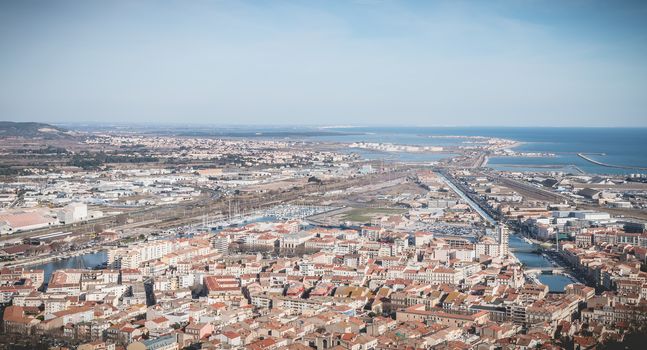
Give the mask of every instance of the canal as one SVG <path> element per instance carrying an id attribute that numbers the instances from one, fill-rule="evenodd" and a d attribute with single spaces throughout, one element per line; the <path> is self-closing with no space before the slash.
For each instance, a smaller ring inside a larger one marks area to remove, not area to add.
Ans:
<path id="1" fill-rule="evenodd" d="M 436 173 L 453 191 L 457 194 L 471 207 L 484 219 L 489 223 L 496 226 L 496 221 L 487 213 L 476 203 L 470 198 L 460 189 L 456 186 L 448 179 L 444 175 L 440 173 Z"/>
<path id="2" fill-rule="evenodd" d="M 45 281 L 49 282 L 51 276 L 54 271 L 61 269 L 87 268 L 89 269 L 101 265 L 107 261 L 107 251 L 100 251 L 98 252 L 86 254 L 53 261 L 44 264 L 32 266 L 29 268 L 36 269 L 43 269 Z"/>
<path id="3" fill-rule="evenodd" d="M 532 252 L 533 246 L 525 241 L 521 236 L 511 234 L 509 237 L 509 244 L 510 250 L 526 268 L 540 268 L 554 266 L 551 262 L 543 256 Z M 536 277 L 540 282 L 548 286 L 551 292 L 564 292 L 566 285 L 576 282 L 567 276 L 558 274 L 554 275 L 546 274 L 548 275 L 540 274 Z M 477 212 L 487 221 L 491 224 L 496 225 L 496 221 L 477 204 L 447 178 L 441 174 L 437 173 L 442 180 L 455 192 Z M 514 252 L 515 248 L 521 251 Z"/>
<path id="4" fill-rule="evenodd" d="M 533 246 L 527 242 L 519 235 L 511 234 L 509 237 L 509 244 L 510 250 L 526 268 L 541 268 L 554 266 L 547 258 L 539 254 L 531 252 Z M 576 282 L 567 276 L 558 274 L 550 275 L 539 274 L 537 277 L 540 282 L 548 286 L 551 292 L 563 292 L 567 284 L 575 283 Z"/>
<path id="5" fill-rule="evenodd" d="M 100 252 L 90 253 L 53 261 L 43 264 L 31 266 L 28 268 L 35 269 L 44 269 L 44 280 L 48 283 L 53 272 L 60 269 L 76 269 L 74 268 L 90 269 L 107 263 L 108 259 L 106 251 L 98 251 Z M 264 222 L 273 221 L 273 218 L 266 216 L 256 217 L 240 222 L 237 226 L 244 225 L 255 222 Z M 166 236 L 160 236 L 160 239 L 170 239 L 180 237 L 180 235 L 170 235 Z M 192 234 L 187 234 L 182 237 L 192 237 Z M 212 232 L 218 232 L 223 229 L 218 229 L 216 230 L 212 230 Z"/>
<path id="6" fill-rule="evenodd" d="M 82 268 L 92 268 L 103 264 L 107 262 L 107 255 L 106 251 L 98 251 L 100 252 L 91 253 L 54 261 L 44 264 L 33 266 L 34 269 L 44 269 L 45 281 L 49 281 L 52 273 L 59 269 Z M 554 266 L 551 262 L 543 256 L 532 252 L 533 246 L 527 242 L 519 235 L 512 233 L 509 237 L 509 246 L 511 251 L 526 268 L 540 268 Z M 572 279 L 564 275 L 545 275 L 541 274 L 537 276 L 539 281 L 548 286 L 550 291 L 555 292 L 563 292 L 567 284 L 575 283 Z M 267 221 L 269 218 L 258 219 L 252 221 Z"/>

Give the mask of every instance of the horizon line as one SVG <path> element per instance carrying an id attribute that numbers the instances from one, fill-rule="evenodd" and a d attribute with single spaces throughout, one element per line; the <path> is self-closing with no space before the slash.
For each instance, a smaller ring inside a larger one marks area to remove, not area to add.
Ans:
<path id="1" fill-rule="evenodd" d="M 26 121 L 0 120 L 0 122 L 29 123 L 41 123 L 55 125 L 91 125 L 142 126 L 146 125 L 155 126 L 198 126 L 221 127 L 238 127 L 242 128 L 247 127 L 297 127 L 327 129 L 337 129 L 376 128 L 465 128 L 571 128 L 587 128 L 610 129 L 635 128 L 647 128 L 647 125 L 542 125 L 538 124 L 534 125 L 453 125 L 427 124 L 400 124 L 402 125 L 380 123 L 374 124 L 367 123 L 345 124 L 339 124 L 333 123 L 329 124 L 287 123 L 242 123 L 192 122 L 158 121 L 153 122 L 147 121 L 116 121 L 112 122 L 96 121 Z"/>

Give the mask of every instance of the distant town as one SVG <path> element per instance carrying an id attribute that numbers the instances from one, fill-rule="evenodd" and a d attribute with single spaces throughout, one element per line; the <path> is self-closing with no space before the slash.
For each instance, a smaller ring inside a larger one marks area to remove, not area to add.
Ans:
<path id="1" fill-rule="evenodd" d="M 636 167 L 632 173 L 591 174 L 583 170 L 521 169 L 497 170 L 487 165 L 493 157 L 552 158 L 555 153 L 514 150 L 519 141 L 502 137 L 443 135 L 437 145 L 355 140 L 347 142 L 291 133 L 194 134 L 109 128 L 86 130 L 36 123 L 1 122 L 0 129 L 0 297 L 2 321 L 0 347 L 21 349 L 140 350 L 211 349 L 288 350 L 503 349 L 604 349 L 645 338 L 647 319 L 647 174 Z M 597 163 L 582 152 L 578 157 Z M 597 166 L 614 168 L 599 161 Z"/>

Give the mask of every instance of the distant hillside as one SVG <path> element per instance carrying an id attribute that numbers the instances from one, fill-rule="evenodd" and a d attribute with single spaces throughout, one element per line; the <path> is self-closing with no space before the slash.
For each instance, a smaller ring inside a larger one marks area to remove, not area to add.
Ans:
<path id="1" fill-rule="evenodd" d="M 0 121 L 0 137 L 27 137 L 50 138 L 72 137 L 74 133 L 62 128 L 45 123 L 29 122 L 22 122 Z"/>

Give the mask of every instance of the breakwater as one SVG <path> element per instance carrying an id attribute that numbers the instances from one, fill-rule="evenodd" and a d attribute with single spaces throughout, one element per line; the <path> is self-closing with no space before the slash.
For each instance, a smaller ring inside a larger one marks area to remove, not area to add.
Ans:
<path id="1" fill-rule="evenodd" d="M 577 153 L 578 156 L 583 159 L 591 163 L 601 166 L 612 168 L 622 169 L 635 170 L 643 170 L 647 171 L 647 167 L 628 166 L 622 165 L 616 165 L 604 163 L 593 159 L 589 157 L 583 153 Z"/>

